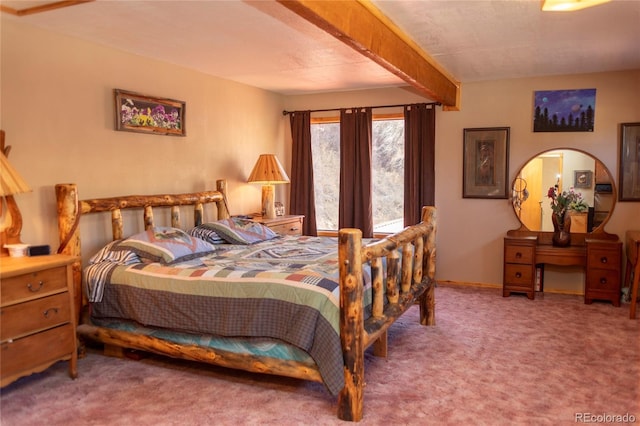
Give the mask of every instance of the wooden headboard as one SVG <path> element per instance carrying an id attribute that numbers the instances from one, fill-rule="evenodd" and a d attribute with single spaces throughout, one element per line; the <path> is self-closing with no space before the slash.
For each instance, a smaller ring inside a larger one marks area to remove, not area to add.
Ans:
<path id="1" fill-rule="evenodd" d="M 226 180 L 217 180 L 215 191 L 208 191 L 191 193 L 160 195 L 134 195 L 95 199 L 79 200 L 77 184 L 59 184 L 55 186 L 58 218 L 58 230 L 60 245 L 57 252 L 78 258 L 73 266 L 76 301 L 76 312 L 80 312 L 82 289 L 81 240 L 78 226 L 82 215 L 103 212 L 111 212 L 112 240 L 123 238 L 123 225 L 122 210 L 137 209 L 142 210 L 145 230 L 154 227 L 153 208 L 171 208 L 171 226 L 180 228 L 180 206 L 194 206 L 194 225 L 200 225 L 203 220 L 203 205 L 209 203 L 216 203 L 218 219 L 229 218 L 229 212 L 226 194 Z"/>

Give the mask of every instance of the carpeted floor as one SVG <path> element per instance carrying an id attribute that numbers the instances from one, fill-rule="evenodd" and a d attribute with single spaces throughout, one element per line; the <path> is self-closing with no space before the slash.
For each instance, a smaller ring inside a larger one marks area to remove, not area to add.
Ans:
<path id="1" fill-rule="evenodd" d="M 437 326 L 428 328 L 418 325 L 418 310 L 415 306 L 390 330 L 388 359 L 380 359 L 367 354 L 364 425 L 568 425 L 580 420 L 605 423 L 632 419 L 640 423 L 640 321 L 628 319 L 628 304 L 617 309 L 607 302 L 584 305 L 582 297 L 548 294 L 532 302 L 523 296 L 501 297 L 501 290 L 441 285 L 436 291 Z M 320 384 L 270 376 L 258 375 L 150 356 L 138 361 L 105 357 L 92 350 L 78 363 L 79 379 L 69 380 L 66 363 L 59 363 L 43 373 L 24 378 L 1 390 L 1 426 L 56 425 L 322 425 L 346 424 L 335 417 L 335 401 Z"/>

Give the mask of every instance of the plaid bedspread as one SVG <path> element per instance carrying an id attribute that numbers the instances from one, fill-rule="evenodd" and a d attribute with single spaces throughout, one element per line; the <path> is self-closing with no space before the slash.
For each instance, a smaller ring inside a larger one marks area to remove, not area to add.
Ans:
<path id="1" fill-rule="evenodd" d="M 224 336 L 265 337 L 277 339 L 303 349 L 314 359 L 329 391 L 335 395 L 343 388 L 343 361 L 339 333 L 339 287 L 337 242 L 335 238 L 285 236 L 281 238 L 248 246 L 223 245 L 212 255 L 168 267 L 157 263 L 141 263 L 125 266 L 115 266 L 105 287 L 102 301 L 92 304 L 92 316 L 99 318 L 129 319 L 145 325 L 189 332 Z M 370 287 L 370 277 L 366 274 L 366 287 Z"/>

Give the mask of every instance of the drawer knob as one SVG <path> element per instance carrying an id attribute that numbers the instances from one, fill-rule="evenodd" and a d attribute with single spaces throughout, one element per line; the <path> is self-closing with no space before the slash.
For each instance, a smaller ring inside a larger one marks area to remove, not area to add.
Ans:
<path id="1" fill-rule="evenodd" d="M 517 272 L 515 275 L 516 278 L 521 278 L 522 276 L 521 272 Z"/>
<path id="2" fill-rule="evenodd" d="M 52 309 L 47 309 L 47 310 L 43 312 L 43 314 L 45 318 L 49 318 L 49 317 L 51 311 L 54 315 L 57 315 L 59 311 L 59 309 L 57 308 L 50 308 Z"/>
<path id="3" fill-rule="evenodd" d="M 601 260 L 600 258 L 601 263 L 606 264 L 608 261 L 607 257 L 603 256 L 602 258 L 601 256 Z"/>
<path id="4" fill-rule="evenodd" d="M 521 252 L 517 252 L 515 255 L 516 258 L 518 259 L 522 258 L 522 254 Z"/>
<path id="5" fill-rule="evenodd" d="M 603 276 L 600 280 L 600 283 L 604 285 L 605 284 L 607 283 L 607 279 L 604 277 Z"/>
<path id="6" fill-rule="evenodd" d="M 44 284 L 43 281 L 40 281 L 37 288 L 34 288 L 31 283 L 28 283 L 27 286 L 30 291 L 35 293 L 41 290 Z"/>

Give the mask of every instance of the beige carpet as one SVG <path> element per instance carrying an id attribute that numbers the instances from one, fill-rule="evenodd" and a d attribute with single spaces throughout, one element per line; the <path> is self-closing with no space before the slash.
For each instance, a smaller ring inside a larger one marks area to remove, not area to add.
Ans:
<path id="1" fill-rule="evenodd" d="M 437 289 L 437 327 L 427 328 L 418 325 L 418 311 L 415 306 L 391 329 L 389 358 L 382 359 L 367 355 L 364 425 L 574 425 L 578 416 L 586 420 L 612 423 L 619 416 L 632 416 L 640 423 L 640 320 L 628 320 L 628 304 L 617 309 L 607 302 L 585 305 L 581 297 L 546 294 L 544 298 L 531 301 L 522 296 L 501 297 L 501 290 L 440 285 Z M 1 426 L 58 425 L 323 425 L 345 424 L 335 416 L 335 401 L 320 384 L 247 373 L 155 357 L 134 360 L 108 358 L 92 351 L 79 362 L 79 378 L 73 381 L 67 376 L 67 363 L 58 363 L 44 373 L 21 379 L 1 390 Z"/>

